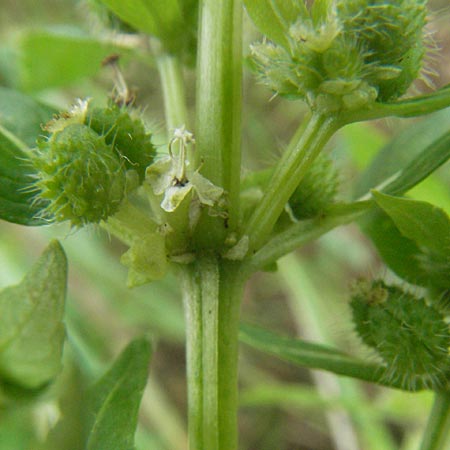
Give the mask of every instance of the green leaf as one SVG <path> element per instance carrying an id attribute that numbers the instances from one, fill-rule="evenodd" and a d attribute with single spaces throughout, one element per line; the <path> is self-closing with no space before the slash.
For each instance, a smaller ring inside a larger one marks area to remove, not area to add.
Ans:
<path id="1" fill-rule="evenodd" d="M 248 14 L 260 32 L 276 43 L 286 48 L 289 48 L 289 43 L 286 35 L 287 35 L 290 25 L 296 21 L 299 16 L 308 17 L 309 14 L 303 1 L 289 0 L 244 0 L 244 4 Z"/>
<path id="2" fill-rule="evenodd" d="M 392 219 L 402 234 L 413 241 L 418 245 L 429 249 L 439 254 L 444 254 L 448 255 L 450 252 L 450 218 L 444 211 L 427 202 L 420 201 L 386 195 L 375 191 L 371 191 L 377 203 Z"/>
<path id="3" fill-rule="evenodd" d="M 16 90 L 0 87 L 0 125 L 9 131 L 15 136 L 27 145 L 31 147 L 35 145 L 37 137 L 44 134 L 41 125 L 48 122 L 56 111 L 49 107 L 38 102 L 31 97 Z"/>
<path id="4" fill-rule="evenodd" d="M 420 248 L 411 240 L 402 235 L 391 218 L 381 210 L 370 212 L 360 223 L 364 232 L 370 237 L 386 265 L 401 278 L 413 284 L 424 285 L 428 284 L 428 275 L 421 265 L 417 257 L 421 252 Z"/>
<path id="5" fill-rule="evenodd" d="M 362 174 L 355 188 L 355 198 L 365 194 L 370 190 L 381 184 L 403 170 L 401 177 L 405 177 L 391 185 L 390 190 L 385 192 L 392 194 L 398 193 L 403 184 L 403 191 L 412 187 L 412 180 L 413 170 L 418 170 L 419 178 L 415 176 L 415 183 L 423 179 L 423 173 L 429 174 L 430 165 L 439 164 L 430 168 L 435 170 L 441 162 L 435 163 L 434 157 L 445 154 L 445 141 L 449 137 L 445 137 L 449 131 L 450 108 L 433 114 L 428 118 L 412 125 L 405 129 L 381 150 L 366 170 Z M 411 171 L 404 169 L 410 164 Z M 417 157 L 415 168 L 412 164 Z M 419 164 L 425 163 L 423 170 Z M 362 146 L 359 151 L 365 151 Z M 392 191 L 395 187 L 396 192 Z"/>
<path id="6" fill-rule="evenodd" d="M 121 19 L 136 29 L 157 37 L 167 44 L 170 48 L 173 40 L 177 39 L 182 29 L 183 21 L 182 12 L 178 0 L 134 0 L 125 2 L 122 0 L 101 0 L 107 7 Z"/>
<path id="7" fill-rule="evenodd" d="M 51 108 L 41 104 L 30 97 L 14 90 L 0 87 L 0 219 L 26 225 L 41 225 L 46 223 L 38 217 L 42 205 L 33 202 L 34 194 L 28 189 L 32 181 L 33 172 L 29 162 L 28 146 L 33 146 L 38 136 L 44 134 L 40 125 L 48 122 L 54 112 Z"/>
<path id="8" fill-rule="evenodd" d="M 325 370 L 336 374 L 350 377 L 381 384 L 392 387 L 403 388 L 401 381 L 388 379 L 385 375 L 385 367 L 376 364 L 363 362 L 344 353 L 329 347 L 279 335 L 259 327 L 246 324 L 240 326 L 240 340 L 250 346 L 264 352 L 275 356 L 281 359 L 302 367 L 313 369 Z M 423 389 L 422 385 L 419 383 L 411 389 Z"/>
<path id="9" fill-rule="evenodd" d="M 114 53 L 125 54 L 129 52 L 127 48 L 100 41 L 84 34 L 77 30 L 70 29 L 66 31 L 34 30 L 28 31 L 21 36 L 19 43 L 19 59 L 20 87 L 27 91 L 37 91 L 55 87 L 66 86 L 86 77 L 92 77 L 101 70 L 104 58 Z"/>
<path id="10" fill-rule="evenodd" d="M 29 164 L 29 157 L 27 153 L 26 145 L 0 125 L 0 219 L 15 223 L 26 225 L 42 225 L 46 223 L 38 217 L 42 205 L 33 202 L 34 193 L 29 190 L 32 180 L 32 170 Z"/>
<path id="11" fill-rule="evenodd" d="M 59 372 L 61 368 L 61 360 L 65 334 L 63 320 L 66 290 L 67 270 L 67 263 L 65 254 L 59 242 L 52 241 L 39 259 L 22 281 L 18 286 L 9 287 L 0 292 L 0 315 L 2 319 L 0 330 L 0 375 L 3 380 L 30 389 L 35 389 L 51 381 Z"/>
<path id="12" fill-rule="evenodd" d="M 139 407 L 148 376 L 148 368 L 151 355 L 151 344 L 145 339 L 137 339 L 129 344 L 119 357 L 111 368 L 93 387 L 90 392 L 90 409 L 92 417 L 92 421 L 89 427 L 89 436 L 85 450 L 107 450 L 111 449 L 134 450 L 134 436 L 137 425 Z"/>

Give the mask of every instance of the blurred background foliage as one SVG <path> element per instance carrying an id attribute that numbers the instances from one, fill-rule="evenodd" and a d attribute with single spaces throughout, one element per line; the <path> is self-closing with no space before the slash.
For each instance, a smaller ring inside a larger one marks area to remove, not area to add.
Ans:
<path id="1" fill-rule="evenodd" d="M 61 412 L 82 407 L 77 394 L 82 384 L 98 377 L 133 336 L 147 334 L 157 343 L 149 382 L 143 400 L 136 446 L 142 450 L 181 450 L 186 448 L 186 404 L 183 315 L 179 289 L 172 277 L 130 290 L 125 287 L 126 269 L 118 262 L 124 246 L 95 227 L 74 231 L 62 225 L 36 228 L 0 222 L 0 287 L 17 283 L 52 237 L 60 239 L 68 255 L 70 270 L 66 321 L 68 340 L 65 349 L 64 371 L 58 382 L 36 401 L 0 402 L 0 450 L 50 449 L 42 444 Z M 241 407 L 241 448 L 250 450 L 415 449 L 430 407 L 429 393 L 407 394 L 325 374 L 300 369 L 242 346 L 240 359 Z M 140 38 L 106 32 L 89 13 L 85 4 L 75 0 L 0 0 L 0 88 L 13 88 L 28 94 L 56 110 L 66 109 L 75 98 L 92 97 L 95 103 L 104 104 L 113 86 L 112 73 L 101 65 L 102 58 L 119 52 L 127 83 L 137 91 L 137 104 L 161 146 L 167 141 L 164 132 L 164 113 L 157 70 L 151 57 Z M 376 357 L 362 347 L 353 331 L 348 304 L 350 283 L 355 279 L 379 276 L 395 281 L 395 277 L 382 263 L 374 248 L 356 225 L 338 229 L 280 261 L 276 272 L 256 274 L 248 284 L 242 310 L 242 320 L 330 345 L 370 358 Z M 405 159 L 412 140 L 436 135 L 449 127 L 450 111 L 444 111 L 430 119 L 386 120 L 348 126 L 337 135 L 329 147 L 330 156 L 340 170 L 340 197 L 351 198 L 361 174 L 380 150 L 394 137 L 398 146 L 405 145 Z M 251 74 L 246 71 L 244 115 L 244 172 L 270 166 L 276 161 L 305 112 L 301 104 L 271 97 L 270 92 L 256 84 Z M 435 73 L 432 78 L 435 88 L 450 83 L 450 20 L 447 0 L 429 1 L 431 13 L 429 27 L 441 50 L 427 64 Z M 450 172 L 448 163 L 409 193 L 414 198 L 431 202 L 450 213 Z M 76 425 L 55 440 L 54 449 L 76 449 Z M 192 113 L 194 105 L 194 71 L 186 69 L 188 105 Z M 248 54 L 248 44 L 260 37 L 247 19 L 244 50 Z M 421 93 L 431 88 L 419 80 L 416 87 Z"/>

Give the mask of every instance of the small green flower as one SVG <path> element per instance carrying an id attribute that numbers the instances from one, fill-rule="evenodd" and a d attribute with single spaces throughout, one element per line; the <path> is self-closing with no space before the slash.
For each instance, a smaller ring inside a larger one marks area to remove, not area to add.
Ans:
<path id="1" fill-rule="evenodd" d="M 156 196 L 164 195 L 161 204 L 161 208 L 165 211 L 170 213 L 175 211 L 187 196 L 192 193 L 195 200 L 191 205 L 191 218 L 198 216 L 192 209 L 196 206 L 204 205 L 210 207 L 212 214 L 215 207 L 220 208 L 224 195 L 224 189 L 215 185 L 200 174 L 198 170 L 192 170 L 186 156 L 186 145 L 193 142 L 193 135 L 183 128 L 175 130 L 175 135 L 170 144 L 170 148 L 176 143 L 180 143 L 180 151 L 176 154 L 171 153 L 171 155 L 156 162 L 147 168 L 146 178 Z"/>

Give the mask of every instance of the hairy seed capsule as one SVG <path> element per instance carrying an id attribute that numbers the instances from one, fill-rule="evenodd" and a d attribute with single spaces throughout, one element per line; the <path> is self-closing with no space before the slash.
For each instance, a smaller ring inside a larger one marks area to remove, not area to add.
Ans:
<path id="1" fill-rule="evenodd" d="M 70 221 L 71 225 L 76 227 L 91 223 L 98 223 L 116 212 L 124 196 L 125 190 L 125 172 L 124 165 L 111 146 L 106 143 L 104 138 L 100 136 L 87 126 L 79 123 L 71 123 L 51 135 L 48 140 L 38 143 L 38 149 L 33 158 L 33 163 L 38 175 L 34 186 L 38 192 L 37 197 L 50 201 L 43 213 L 49 219 L 59 221 Z"/>
<path id="2" fill-rule="evenodd" d="M 365 344 L 374 349 L 384 361 L 387 367 L 387 377 L 402 382 L 405 388 L 414 388 L 415 384 L 420 381 L 430 388 L 440 388 L 445 386 L 450 376 L 450 329 L 443 316 L 438 310 L 421 299 L 395 286 L 388 286 L 382 281 L 378 280 L 371 283 L 364 282 L 359 284 L 352 297 L 351 306 L 356 331 Z"/>
<path id="3" fill-rule="evenodd" d="M 88 111 L 85 123 L 98 134 L 104 137 L 106 143 L 113 146 L 118 155 L 123 158 L 126 169 L 134 169 L 138 173 L 141 183 L 145 176 L 145 170 L 153 161 L 155 154 L 155 148 L 151 141 L 151 134 L 146 132 L 144 125 L 140 119 L 132 117 L 126 108 L 121 108 L 116 105 L 113 105 L 106 108 L 95 108 Z"/>
<path id="4" fill-rule="evenodd" d="M 338 174 L 330 159 L 324 156 L 319 156 L 314 162 L 308 172 L 292 195 L 289 200 L 289 206 L 295 218 L 299 220 L 311 218 L 326 212 L 328 207 L 333 203 L 336 195 L 338 183 Z"/>
<path id="5" fill-rule="evenodd" d="M 376 102 L 385 102 L 394 100 L 403 95 L 419 74 L 425 50 L 423 29 L 426 22 L 426 0 L 339 0 L 323 2 L 316 0 L 310 9 L 300 8 L 300 16 L 284 23 L 285 44 L 266 42 L 252 46 L 252 59 L 260 80 L 274 91 L 289 98 L 306 100 L 312 109 L 327 112 L 335 112 L 341 110 L 357 110 Z"/>

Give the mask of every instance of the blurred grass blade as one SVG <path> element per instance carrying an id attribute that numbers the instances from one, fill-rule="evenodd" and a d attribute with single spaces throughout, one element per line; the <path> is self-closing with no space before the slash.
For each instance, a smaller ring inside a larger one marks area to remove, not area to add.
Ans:
<path id="1" fill-rule="evenodd" d="M 392 195 L 397 195 L 406 192 L 418 184 L 427 177 L 444 164 L 450 159 L 450 130 L 427 147 L 406 166 L 395 179 L 383 188 L 383 192 Z"/>
<path id="2" fill-rule="evenodd" d="M 431 115 L 427 118 L 408 127 L 397 136 L 379 152 L 367 169 L 361 175 L 354 191 L 355 198 L 360 197 L 393 176 L 402 169 L 406 174 L 406 168 L 416 158 L 420 158 L 421 153 L 427 154 L 423 150 L 433 151 L 432 145 L 440 141 L 440 137 L 449 132 L 450 114 L 450 107 Z M 434 164 L 434 161 L 430 159 L 426 164 Z M 392 190 L 386 193 L 395 194 Z M 436 150 L 438 154 L 444 150 Z M 360 151 L 364 151 L 361 147 Z"/>
<path id="3" fill-rule="evenodd" d="M 92 388 L 89 394 L 92 419 L 89 429 L 86 450 L 102 450 L 111 449 L 134 450 L 134 437 L 137 425 L 139 407 L 147 380 L 152 349 L 148 340 L 142 338 L 132 341 L 121 354 L 111 368 Z"/>
<path id="4" fill-rule="evenodd" d="M 34 266 L 19 285 L 7 288 L 0 292 L 0 315 L 2 319 L 2 326 L 0 330 L 0 374 L 3 379 L 14 384 L 27 388 L 37 388 L 52 380 L 60 371 L 63 346 L 65 338 L 65 331 L 63 321 L 67 276 L 67 263 L 65 254 L 59 242 L 52 241 Z"/>

